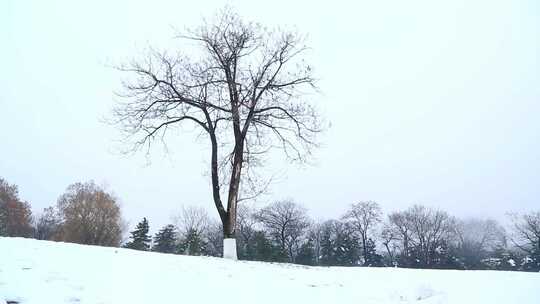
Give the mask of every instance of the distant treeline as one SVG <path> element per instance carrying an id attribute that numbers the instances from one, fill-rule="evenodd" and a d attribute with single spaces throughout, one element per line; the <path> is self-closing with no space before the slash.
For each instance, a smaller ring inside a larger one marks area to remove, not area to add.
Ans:
<path id="1" fill-rule="evenodd" d="M 380 207 L 376 202 L 366 201 L 352 204 L 339 219 L 315 221 L 310 218 L 306 209 L 292 200 L 276 201 L 261 209 L 250 208 L 247 202 L 239 207 L 236 234 L 239 258 L 245 260 L 292 263 L 317 266 L 353 266 L 380 267 L 384 266 L 435 269 L 478 269 L 528 271 L 540 271 L 540 211 L 523 214 L 509 214 L 511 225 L 505 228 L 495 220 L 474 218 L 460 219 L 450 215 L 444 211 L 418 205 L 383 216 Z M 94 245 L 121 247 L 123 234 L 126 230 L 116 198 L 92 182 L 71 184 L 53 207 L 46 208 L 39 216 L 33 216 L 29 204 L 20 199 L 16 185 L 12 185 L 0 178 L 0 236 L 17 236 Z M 153 237 L 149 235 L 149 222 L 145 217 L 130 234 L 129 241 L 124 243 L 122 247 L 139 250 L 191 255 L 222 256 L 223 235 L 220 223 L 209 216 L 204 208 L 184 207 L 171 224 L 162 227 Z"/>

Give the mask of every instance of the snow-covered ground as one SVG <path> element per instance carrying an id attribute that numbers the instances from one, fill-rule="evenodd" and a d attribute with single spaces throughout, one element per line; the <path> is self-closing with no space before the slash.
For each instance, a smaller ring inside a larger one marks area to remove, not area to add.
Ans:
<path id="1" fill-rule="evenodd" d="M 26 304 L 97 303 L 123 304 L 150 303 L 316 303 L 330 304 L 335 303 L 454 303 L 458 304 L 505 303 L 540 304 L 540 273 L 527 273 L 484 271 L 420 270 L 380 268 L 305 267 L 287 264 L 276 264 L 257 262 L 230 261 L 217 258 L 183 256 L 143 252 L 125 249 L 109 248 L 15 238 L 0 238 L 0 301 L 15 301 Z"/>

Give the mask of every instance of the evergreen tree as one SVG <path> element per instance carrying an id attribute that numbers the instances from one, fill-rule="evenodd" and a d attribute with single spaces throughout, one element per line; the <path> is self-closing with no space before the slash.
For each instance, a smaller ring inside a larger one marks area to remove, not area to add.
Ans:
<path id="1" fill-rule="evenodd" d="M 425 268 L 425 265 L 421 263 L 421 251 L 418 246 L 410 246 L 410 247 L 406 252 L 402 252 L 399 257 L 398 259 L 398 263 L 399 267 L 412 268 Z"/>
<path id="2" fill-rule="evenodd" d="M 250 231 L 249 232 L 250 236 L 248 237 L 243 236 L 238 238 L 237 241 L 237 250 L 238 258 L 242 260 L 255 260 L 256 252 L 256 246 L 255 241 L 253 235 L 257 232 L 249 227 L 244 227 L 244 232 L 249 229 Z"/>
<path id="3" fill-rule="evenodd" d="M 310 237 L 300 248 L 296 258 L 296 263 L 304 265 L 312 265 L 310 266 L 316 265 L 315 248 L 314 242 Z"/>
<path id="4" fill-rule="evenodd" d="M 250 240 L 249 243 L 239 239 L 237 243 L 238 248 L 238 252 L 237 252 L 239 260 L 255 260 L 256 251 L 255 244 L 254 240 Z"/>
<path id="5" fill-rule="evenodd" d="M 131 241 L 127 243 L 123 247 L 137 250 L 148 251 L 150 247 L 151 238 L 148 234 L 149 229 L 149 225 L 147 219 L 143 217 L 143 220 L 139 223 L 137 225 L 135 230 L 131 232 L 131 237 L 130 235 Z"/>
<path id="6" fill-rule="evenodd" d="M 442 269 L 465 269 L 464 265 L 459 260 L 456 253 L 456 249 L 450 245 L 444 240 L 434 245 L 432 250 L 430 251 L 432 263 L 429 268 Z"/>
<path id="7" fill-rule="evenodd" d="M 360 246 L 358 240 L 353 233 L 348 233 L 347 232 L 338 234 L 336 239 L 334 248 L 335 252 L 335 258 L 337 262 L 337 265 L 344 266 L 355 266 L 359 264 Z M 345 231 L 351 231 L 346 229 Z"/>
<path id="8" fill-rule="evenodd" d="M 460 246 L 456 251 L 457 260 L 460 269 L 477 270 L 486 269 L 486 265 L 482 262 L 487 258 L 489 258 L 490 252 L 486 250 L 478 250 L 477 246 L 470 246 L 469 244 L 465 244 Z"/>
<path id="9" fill-rule="evenodd" d="M 281 261 L 285 258 L 281 255 L 280 247 L 273 244 L 273 243 L 266 235 L 263 231 L 255 231 L 253 238 L 253 260 L 259 261 L 263 261 L 276 262 Z"/>
<path id="10" fill-rule="evenodd" d="M 488 258 L 483 261 L 488 269 L 499 270 L 517 270 L 519 266 L 518 264 L 519 258 L 516 253 L 503 246 L 497 246 L 494 251 L 492 257 Z"/>
<path id="11" fill-rule="evenodd" d="M 322 229 L 320 245 L 320 253 L 321 255 L 319 261 L 320 265 L 327 266 L 331 266 L 336 264 L 334 257 L 334 252 L 331 229 L 329 222 L 324 222 Z"/>
<path id="12" fill-rule="evenodd" d="M 522 260 L 523 260 L 522 265 L 520 269 L 524 271 L 536 272 L 540 272 L 540 243 L 539 246 L 535 247 L 532 251 L 530 255 L 526 255 Z"/>
<path id="13" fill-rule="evenodd" d="M 179 244 L 178 248 L 178 252 L 182 254 L 199 256 L 197 255 L 206 255 L 206 251 L 207 243 L 202 234 L 195 229 L 189 229 L 184 237 Z"/>
<path id="14" fill-rule="evenodd" d="M 154 245 L 152 251 L 160 252 L 165 253 L 174 253 L 176 249 L 176 245 L 177 241 L 175 227 L 172 225 L 166 225 L 155 235 L 154 240 Z"/>
<path id="15" fill-rule="evenodd" d="M 497 270 L 505 270 L 510 271 L 517 270 L 518 268 L 517 264 L 519 260 L 520 259 L 516 256 L 515 252 L 510 251 L 506 251 L 499 257 L 500 261 L 498 265 L 497 266 Z"/>
<path id="16" fill-rule="evenodd" d="M 359 260 L 360 248 L 358 244 L 358 240 L 354 235 L 348 224 L 339 221 L 331 220 L 323 224 L 320 247 L 321 251 L 320 264 L 326 266 L 354 266 L 359 264 Z"/>
<path id="17" fill-rule="evenodd" d="M 379 267 L 384 266 L 383 259 L 382 255 L 378 254 L 376 251 L 376 246 L 374 241 L 370 238 L 369 238 L 366 243 L 366 247 L 364 261 L 364 266 L 377 267 Z"/>

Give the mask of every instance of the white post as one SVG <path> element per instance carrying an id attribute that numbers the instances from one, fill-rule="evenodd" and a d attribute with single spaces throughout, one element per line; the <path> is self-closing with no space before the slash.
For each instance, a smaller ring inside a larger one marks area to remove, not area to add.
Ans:
<path id="1" fill-rule="evenodd" d="M 236 260 L 238 259 L 237 254 L 236 239 L 232 238 L 225 238 L 223 241 L 223 258 L 227 259 Z"/>

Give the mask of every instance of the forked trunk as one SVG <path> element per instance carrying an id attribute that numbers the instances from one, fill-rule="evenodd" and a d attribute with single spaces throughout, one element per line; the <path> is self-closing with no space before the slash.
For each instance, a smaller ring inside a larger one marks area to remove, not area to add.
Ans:
<path id="1" fill-rule="evenodd" d="M 237 204 L 240 182 L 241 172 L 243 161 L 243 142 L 235 146 L 235 153 L 229 188 L 229 193 L 227 203 L 227 209 L 226 218 L 223 222 L 224 244 L 223 253 L 223 257 L 230 259 L 237 260 L 236 241 L 236 226 Z"/>

